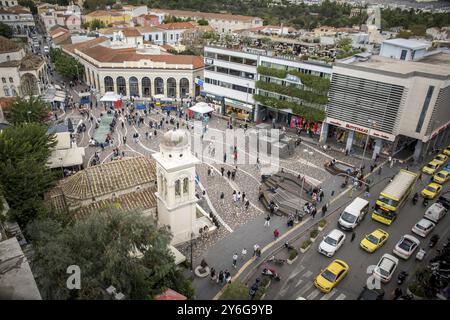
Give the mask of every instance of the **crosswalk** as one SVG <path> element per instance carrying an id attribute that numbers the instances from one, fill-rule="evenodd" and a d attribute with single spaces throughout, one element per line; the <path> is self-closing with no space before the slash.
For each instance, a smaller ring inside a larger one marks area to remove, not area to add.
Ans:
<path id="1" fill-rule="evenodd" d="M 296 300 L 297 298 L 301 297 L 307 300 L 344 300 L 348 297 L 346 294 L 337 288 L 335 288 L 327 294 L 322 293 L 321 291 L 314 286 L 314 280 L 315 274 L 311 270 L 307 270 L 304 266 L 300 265 L 297 269 L 292 272 L 290 276 L 286 281 L 281 289 L 278 293 L 275 298 L 276 299 Z"/>

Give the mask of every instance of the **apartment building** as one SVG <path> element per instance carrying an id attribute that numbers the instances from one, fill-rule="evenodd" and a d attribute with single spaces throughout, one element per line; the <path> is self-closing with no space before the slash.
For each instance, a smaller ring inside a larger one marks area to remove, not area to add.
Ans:
<path id="1" fill-rule="evenodd" d="M 11 27 L 14 33 L 19 35 L 23 35 L 35 30 L 35 23 L 31 12 L 28 8 L 16 5 L 17 6 L 11 6 L 7 5 L 0 8 L 0 22 L 1 22 Z M 6 4 L 10 4 L 7 0 L 2 2 Z"/>
<path id="2" fill-rule="evenodd" d="M 236 30 L 245 29 L 263 26 L 263 19 L 257 17 L 238 15 L 216 13 L 198 12 L 179 10 L 157 9 L 152 9 L 150 13 L 152 14 L 168 16 L 173 16 L 178 18 L 187 19 L 189 18 L 195 21 L 202 20 L 207 20 L 210 26 L 213 27 L 216 32 L 221 33 L 230 33 Z"/>
<path id="3" fill-rule="evenodd" d="M 388 42 L 389 48 L 381 48 L 381 56 L 373 56 L 346 64 L 337 62 L 333 67 L 333 73 L 325 122 L 322 128 L 321 140 L 324 144 L 329 139 L 335 139 L 342 142 L 347 150 L 351 150 L 353 145 L 363 146 L 369 133 L 369 150 L 373 150 L 372 157 L 380 153 L 391 155 L 401 150 L 407 146 L 415 148 L 414 159 L 420 160 L 426 152 L 447 141 L 450 130 L 450 52 L 440 49 L 423 53 L 421 58 L 414 61 L 401 61 L 409 58 L 412 54 L 399 52 L 400 56 L 392 55 L 392 42 Z"/>

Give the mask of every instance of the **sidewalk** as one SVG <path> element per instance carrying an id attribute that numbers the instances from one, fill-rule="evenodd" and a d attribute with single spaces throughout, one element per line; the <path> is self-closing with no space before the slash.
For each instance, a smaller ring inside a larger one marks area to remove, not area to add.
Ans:
<path id="1" fill-rule="evenodd" d="M 270 221 L 270 228 L 264 227 L 265 215 L 261 215 L 237 229 L 217 243 L 201 256 L 194 261 L 194 265 L 198 265 L 203 257 L 210 267 L 214 267 L 217 273 L 221 270 L 229 270 L 232 275 L 233 279 L 245 263 L 247 267 L 239 273 L 239 278 L 244 280 L 259 261 L 263 261 L 274 249 L 281 245 L 286 241 L 305 231 L 321 219 L 321 213 L 320 209 L 324 203 L 330 203 L 327 213 L 327 216 L 331 215 L 341 206 L 351 199 L 343 193 L 351 188 L 341 189 L 342 178 L 334 176 L 322 183 L 325 195 L 324 200 L 318 206 L 318 213 L 313 221 L 310 217 L 305 217 L 303 221 L 291 228 L 287 228 L 287 218 L 274 215 Z M 196 293 L 196 299 L 213 299 L 219 292 L 222 288 L 222 285 L 211 282 L 209 278 L 198 278 L 194 277 L 193 286 Z M 383 166 L 381 176 L 376 169 L 370 178 L 374 183 L 391 176 L 398 170 L 398 167 L 390 168 Z M 262 255 L 258 262 L 252 259 L 253 247 L 257 242 L 262 250 Z M 232 265 L 232 257 L 235 252 L 239 255 L 238 263 L 236 270 Z M 277 228 L 280 232 L 280 238 L 274 243 L 273 231 Z M 247 255 L 244 261 L 241 260 L 241 253 L 244 246 L 247 250 Z M 334 197 L 330 196 L 334 190 Z"/>

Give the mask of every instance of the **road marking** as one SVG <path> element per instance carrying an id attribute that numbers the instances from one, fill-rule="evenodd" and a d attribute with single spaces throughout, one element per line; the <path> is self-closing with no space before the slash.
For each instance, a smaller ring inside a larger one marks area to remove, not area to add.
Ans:
<path id="1" fill-rule="evenodd" d="M 296 283 L 295 287 L 297 287 L 305 280 L 301 279 Z"/>
<path id="2" fill-rule="evenodd" d="M 313 300 L 318 294 L 319 296 L 320 291 L 316 288 L 315 290 L 306 297 L 306 300 Z"/>
<path id="3" fill-rule="evenodd" d="M 309 270 L 303 275 L 305 278 L 309 278 L 313 273 L 313 272 Z"/>
<path id="4" fill-rule="evenodd" d="M 309 284 L 301 288 L 295 295 L 295 297 L 297 297 L 301 296 L 306 292 L 310 290 L 310 289 L 314 287 L 314 283 L 312 282 L 309 283 Z"/>
<path id="5" fill-rule="evenodd" d="M 337 292 L 334 288 L 332 291 L 326 294 L 322 297 L 321 296 L 320 300 L 328 300 Z"/>
<path id="6" fill-rule="evenodd" d="M 342 293 L 334 300 L 344 300 L 346 297 L 346 295 Z"/>
<path id="7" fill-rule="evenodd" d="M 292 273 L 288 280 L 288 281 L 294 278 L 306 268 L 302 265 L 300 265 L 296 270 L 296 271 Z"/>
<path id="8" fill-rule="evenodd" d="M 280 291 L 277 296 L 281 297 L 285 295 L 288 290 L 290 286 L 290 284 L 286 285 L 280 290 Z"/>

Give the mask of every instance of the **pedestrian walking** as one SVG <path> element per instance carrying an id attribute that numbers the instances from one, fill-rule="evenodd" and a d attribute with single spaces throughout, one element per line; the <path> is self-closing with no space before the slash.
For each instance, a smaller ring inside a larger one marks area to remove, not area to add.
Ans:
<path id="1" fill-rule="evenodd" d="M 273 233 L 275 241 L 278 237 L 279 237 L 280 233 L 278 229 L 275 229 Z"/>
<path id="2" fill-rule="evenodd" d="M 353 242 L 355 238 L 356 235 L 355 231 L 353 231 L 351 237 L 351 242 Z"/>
<path id="3" fill-rule="evenodd" d="M 265 219 L 264 227 L 270 227 L 270 219 L 271 219 L 270 215 L 267 215 Z"/>
<path id="4" fill-rule="evenodd" d="M 216 281 L 216 273 L 214 268 L 211 268 L 210 274 L 211 280 L 211 281 L 215 282 L 213 281 Z"/>
<path id="5" fill-rule="evenodd" d="M 211 169 L 209 166 L 207 172 L 208 176 L 211 176 Z"/>
<path id="6" fill-rule="evenodd" d="M 228 169 L 227 174 L 228 179 L 230 179 L 231 173 L 230 169 L 229 171 Z"/>
<path id="7" fill-rule="evenodd" d="M 260 245 L 256 244 L 255 243 L 254 248 L 253 256 L 255 256 L 259 248 L 259 246 Z"/>
<path id="8" fill-rule="evenodd" d="M 223 175 L 224 177 L 224 171 L 225 171 L 224 167 L 221 167 L 220 169 L 222 177 Z"/>
<path id="9" fill-rule="evenodd" d="M 311 211 L 312 220 L 313 219 L 314 219 L 317 212 L 317 210 L 315 206 L 314 205 Z"/>
<path id="10" fill-rule="evenodd" d="M 323 204 L 325 205 L 323 206 L 321 211 L 322 211 L 321 217 L 323 218 L 326 214 L 327 210 L 327 206 L 328 208 L 327 204 Z"/>
<path id="11" fill-rule="evenodd" d="M 244 191 L 242 194 L 242 202 L 247 202 L 245 201 L 246 199 L 246 195 Z"/>
<path id="12" fill-rule="evenodd" d="M 365 198 L 369 198 L 370 196 L 370 188 L 369 184 L 366 184 L 365 189 Z"/>
<path id="13" fill-rule="evenodd" d="M 241 192 L 239 191 L 237 195 L 237 200 L 236 198 L 237 202 L 240 202 L 241 198 Z"/>
<path id="14" fill-rule="evenodd" d="M 236 268 L 237 261 L 238 257 L 238 255 L 236 252 L 233 256 L 233 267 Z"/>
<path id="15" fill-rule="evenodd" d="M 241 254 L 241 259 L 242 261 L 245 260 L 245 259 L 247 252 L 246 248 L 243 248 Z"/>
<path id="16" fill-rule="evenodd" d="M 382 171 L 382 166 L 380 166 L 378 170 L 378 175 L 381 175 Z"/>
<path id="17" fill-rule="evenodd" d="M 250 203 L 248 199 L 247 199 L 245 203 L 245 209 L 248 210 Z"/>
<path id="18" fill-rule="evenodd" d="M 237 200 L 237 194 L 235 190 L 234 190 L 232 195 L 233 199 L 233 202 L 236 202 Z"/>
<path id="19" fill-rule="evenodd" d="M 224 278 L 224 274 L 222 270 L 219 272 L 219 274 L 217 282 L 223 284 Z"/>
<path id="20" fill-rule="evenodd" d="M 258 246 L 258 249 L 256 251 L 256 257 L 257 259 L 261 257 L 261 250 Z"/>

